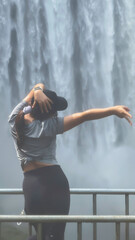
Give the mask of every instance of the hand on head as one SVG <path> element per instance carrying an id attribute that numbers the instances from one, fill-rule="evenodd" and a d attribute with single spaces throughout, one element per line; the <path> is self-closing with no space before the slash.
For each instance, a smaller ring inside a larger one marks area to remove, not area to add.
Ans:
<path id="1" fill-rule="evenodd" d="M 45 95 L 41 90 L 38 90 L 34 92 L 34 102 L 32 106 L 32 108 L 34 108 L 36 104 L 36 102 L 38 102 L 40 109 L 42 113 L 47 112 L 50 110 L 51 110 L 51 104 L 53 104 L 52 100 Z"/>

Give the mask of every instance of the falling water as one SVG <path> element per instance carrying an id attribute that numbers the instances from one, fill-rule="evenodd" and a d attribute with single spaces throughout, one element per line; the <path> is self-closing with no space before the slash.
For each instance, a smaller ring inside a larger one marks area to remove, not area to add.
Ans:
<path id="1" fill-rule="evenodd" d="M 0 99 L 1 109 L 0 122 L 1 138 L 0 142 L 1 150 L 1 165 L 3 166 L 0 171 L 1 177 L 1 187 L 5 186 L 10 186 L 7 180 L 6 171 L 11 178 L 11 183 L 17 186 L 16 179 L 12 179 L 14 172 L 19 172 L 17 160 L 16 163 L 13 158 L 16 158 L 8 129 L 7 117 L 12 108 L 23 98 L 36 83 L 41 82 L 45 83 L 46 88 L 49 88 L 66 97 L 69 103 L 69 106 L 64 115 L 90 108 L 103 107 L 119 104 L 128 105 L 131 109 L 134 118 L 135 110 L 135 53 L 135 1 L 133 0 L 61 0 L 0 0 Z M 135 127 L 130 128 L 125 120 L 120 120 L 115 117 L 110 117 L 104 120 L 88 122 L 69 132 L 65 133 L 63 137 L 58 137 L 58 159 L 67 173 L 72 186 L 95 187 L 134 187 L 134 174 L 133 169 L 135 165 L 133 160 L 134 154 L 134 145 Z M 6 166 L 12 167 L 14 171 L 10 173 Z M 125 174 L 131 177 L 125 182 Z M 16 173 L 16 177 L 20 180 L 19 175 L 20 173 Z M 124 175 L 121 171 L 122 164 Z M 62 152 L 65 153 L 62 159 Z M 130 157 L 130 167 L 128 162 Z M 8 152 L 4 150 L 8 148 Z"/>

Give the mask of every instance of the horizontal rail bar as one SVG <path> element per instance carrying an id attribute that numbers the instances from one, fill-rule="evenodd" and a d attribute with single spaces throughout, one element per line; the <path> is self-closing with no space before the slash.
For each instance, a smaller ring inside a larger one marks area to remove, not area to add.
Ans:
<path id="1" fill-rule="evenodd" d="M 89 189 L 71 188 L 70 191 L 71 194 L 102 194 L 109 195 L 113 194 L 112 195 L 116 194 L 118 195 L 122 195 L 126 194 L 135 195 L 135 189 Z M 7 194 L 23 194 L 23 190 L 21 189 L 0 189 L 0 193 L 1 195 L 4 194 L 4 195 Z"/>
<path id="2" fill-rule="evenodd" d="M 71 188 L 70 191 L 71 194 L 106 194 L 104 195 L 109 194 L 110 196 L 110 194 L 114 195 L 112 194 L 120 194 L 118 195 L 128 194 L 135 195 L 135 189 L 82 189 L 78 188 L 78 189 Z"/>
<path id="3" fill-rule="evenodd" d="M 4 194 L 4 195 L 8 194 L 6 195 L 11 194 L 17 194 L 15 195 L 19 194 L 23 194 L 23 190 L 21 189 L 0 189 L 0 195 Z"/>
<path id="4" fill-rule="evenodd" d="M 19 222 L 17 221 L 24 222 L 33 222 L 31 223 L 37 222 L 41 222 L 39 223 L 46 222 L 92 222 L 90 223 L 97 222 L 134 222 L 135 224 L 135 215 L 126 216 L 124 215 L 99 215 L 95 216 L 91 215 L 27 215 L 23 216 L 17 215 L 0 215 L 0 222 Z"/>

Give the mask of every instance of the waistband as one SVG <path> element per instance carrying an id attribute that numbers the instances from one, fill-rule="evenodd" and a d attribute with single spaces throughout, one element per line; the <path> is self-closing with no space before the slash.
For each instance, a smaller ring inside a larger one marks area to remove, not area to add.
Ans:
<path id="1" fill-rule="evenodd" d="M 58 165 L 53 165 L 45 166 L 32 170 L 22 173 L 25 175 L 23 176 L 35 175 L 39 175 L 43 173 L 51 171 L 51 172 L 55 170 L 61 170 L 61 169 L 60 165 L 56 164 Z"/>

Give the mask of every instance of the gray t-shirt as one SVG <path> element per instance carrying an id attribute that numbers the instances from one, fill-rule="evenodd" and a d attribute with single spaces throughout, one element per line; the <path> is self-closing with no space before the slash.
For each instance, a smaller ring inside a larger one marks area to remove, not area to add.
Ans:
<path id="1" fill-rule="evenodd" d="M 22 148 L 18 149 L 16 138 L 15 124 L 15 120 L 17 115 L 24 107 L 28 105 L 24 100 L 18 104 L 13 110 L 10 115 L 8 121 L 11 127 L 11 133 L 14 140 L 16 152 L 17 152 L 17 156 L 20 161 L 27 164 L 27 163 L 31 161 L 35 161 L 42 162 L 48 164 L 58 164 L 57 160 L 56 159 L 56 135 L 58 134 L 62 134 L 64 130 L 64 118 L 55 116 L 43 121 L 35 120 L 31 123 L 25 125 L 24 133 L 25 135 L 24 143 Z"/>

